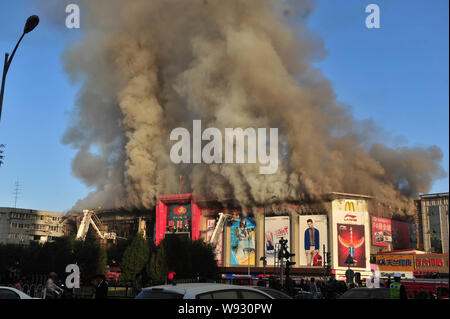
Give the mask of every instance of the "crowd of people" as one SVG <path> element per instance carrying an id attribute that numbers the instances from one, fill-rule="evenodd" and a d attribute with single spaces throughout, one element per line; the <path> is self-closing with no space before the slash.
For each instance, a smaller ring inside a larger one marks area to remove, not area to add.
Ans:
<path id="1" fill-rule="evenodd" d="M 294 281 L 292 278 L 288 278 L 284 283 L 281 283 L 278 277 L 270 276 L 268 282 L 260 277 L 257 283 L 258 286 L 265 286 L 282 291 L 289 295 L 295 299 L 336 299 L 350 289 L 362 287 L 375 288 L 389 288 L 392 299 L 435 299 L 439 298 L 442 290 L 436 289 L 436 293 L 426 290 L 422 287 L 416 290 L 409 291 L 400 281 L 401 277 L 400 274 L 395 274 L 392 280 L 390 276 L 386 279 L 379 279 L 373 274 L 363 282 L 359 277 L 354 281 L 348 283 L 338 280 L 333 276 L 325 278 L 323 277 L 316 278 L 312 277 L 308 278 L 304 277 Z M 46 299 L 53 299 L 70 298 L 71 290 L 65 288 L 63 284 L 58 278 L 57 273 L 51 272 L 48 276 L 43 286 L 45 287 L 43 297 Z M 99 275 L 91 282 L 94 289 L 94 299 L 107 299 L 110 284 L 104 275 Z M 142 274 L 137 274 L 132 284 L 131 291 L 132 297 L 136 297 L 141 292 L 143 288 L 152 285 L 151 281 L 144 283 Z M 23 291 L 24 279 L 18 276 L 9 277 L 10 286 Z M 200 283 L 200 277 L 196 280 Z M 448 287 L 446 293 L 448 297 Z"/>
<path id="2" fill-rule="evenodd" d="M 364 282 L 359 279 L 349 283 L 344 281 L 336 280 L 333 276 L 326 279 L 322 277 L 318 278 L 302 278 L 296 281 L 290 279 L 282 285 L 279 279 L 273 276 L 269 277 L 268 287 L 282 291 L 296 299 L 335 299 L 350 289 L 363 287 L 374 288 L 389 288 L 392 299 L 437 299 L 440 295 L 440 290 L 436 288 L 436 294 L 429 290 L 427 292 L 422 286 L 417 290 L 410 291 L 402 284 L 400 275 L 395 274 L 394 278 L 389 277 L 385 279 L 380 279 L 373 275 L 369 277 Z M 266 286 L 266 282 L 261 277 L 257 284 L 258 286 Z"/>
<path id="3" fill-rule="evenodd" d="M 291 296 L 297 299 L 335 299 L 349 289 L 343 281 L 338 281 L 334 278 L 326 279 L 321 278 L 317 279 L 313 277 L 308 279 L 304 278 L 300 279 L 300 281 L 295 281 L 289 278 L 283 287 L 279 279 L 275 277 L 271 276 L 269 278 L 268 287 L 282 291 Z M 265 280 L 260 279 L 257 284 L 260 286 L 266 286 Z"/>

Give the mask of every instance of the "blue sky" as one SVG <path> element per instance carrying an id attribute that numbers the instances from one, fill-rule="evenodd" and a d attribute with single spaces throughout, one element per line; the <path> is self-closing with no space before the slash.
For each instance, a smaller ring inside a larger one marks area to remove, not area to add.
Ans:
<path id="1" fill-rule="evenodd" d="M 442 164 L 448 175 L 449 167 L 449 83 L 448 0 L 326 0 L 319 1 L 309 20 L 309 27 L 322 38 L 327 51 L 326 59 L 316 64 L 331 81 L 339 101 L 350 106 L 355 117 L 359 119 L 371 118 L 393 136 L 399 136 L 407 146 L 423 146 L 436 145 L 440 147 L 444 155 Z M 75 153 L 71 148 L 62 144 L 61 139 L 69 120 L 68 113 L 73 107 L 78 88 L 70 83 L 63 69 L 61 54 L 66 44 L 80 36 L 80 30 L 69 30 L 42 20 L 36 30 L 26 36 L 15 57 L 7 78 L 4 107 L 0 124 L 0 144 L 7 144 L 5 163 L 0 169 L 0 206 L 14 206 L 14 185 L 17 179 L 21 185 L 17 207 L 55 211 L 67 211 L 79 199 L 87 195 L 90 190 L 71 175 L 71 161 Z M 11 52 L 22 31 L 26 18 L 33 14 L 43 15 L 31 0 L 0 1 L 0 51 L 2 64 L 5 52 Z M 381 29 L 367 29 L 365 25 L 365 6 L 371 3 L 378 4 L 381 10 Z M 437 181 L 430 192 L 448 192 L 449 177 Z"/>

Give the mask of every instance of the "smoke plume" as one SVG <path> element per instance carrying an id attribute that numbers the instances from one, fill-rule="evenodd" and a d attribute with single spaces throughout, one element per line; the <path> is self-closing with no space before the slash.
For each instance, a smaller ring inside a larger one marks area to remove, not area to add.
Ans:
<path id="1" fill-rule="evenodd" d="M 193 191 L 197 196 L 207 199 L 235 198 L 243 207 L 260 204 L 273 195 L 284 201 L 312 199 L 330 191 L 370 195 L 380 201 L 396 207 L 406 207 L 417 193 L 429 191 L 434 179 L 442 176 L 440 149 L 434 146 L 426 148 L 393 148 L 373 141 L 381 131 L 369 122 L 357 121 L 345 106 L 338 102 L 331 84 L 313 64 L 326 56 L 322 40 L 306 27 L 306 19 L 314 7 L 314 1 L 238 0 L 132 0 L 79 0 L 84 36 L 80 42 L 67 48 L 63 57 L 65 68 L 72 80 L 82 84 L 63 142 L 79 150 L 72 163 L 73 174 L 96 190 L 75 205 L 76 209 L 96 207 L 113 208 L 117 207 L 152 208 L 157 195 L 179 192 L 179 176 L 183 176 L 184 191 Z M 224 132 L 224 128 L 279 128 L 279 169 L 274 175 L 259 175 L 258 164 L 174 164 L 169 160 L 170 149 L 174 142 L 169 140 L 170 131 L 178 126 L 191 130 L 193 119 L 201 119 L 203 128 L 214 127 Z"/>

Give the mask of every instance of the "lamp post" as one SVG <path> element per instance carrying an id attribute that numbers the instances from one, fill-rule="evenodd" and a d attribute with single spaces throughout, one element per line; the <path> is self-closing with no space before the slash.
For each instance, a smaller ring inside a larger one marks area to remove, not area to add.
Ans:
<path id="1" fill-rule="evenodd" d="M 264 219 L 263 224 L 264 247 L 263 248 L 263 273 L 265 279 L 266 263 L 267 265 L 266 256 L 266 230 L 265 226 L 266 208 L 266 203 L 271 200 L 277 198 L 277 196 L 275 195 L 273 195 L 263 203 L 263 210 L 264 214 L 263 219 Z"/>
<path id="2" fill-rule="evenodd" d="M 249 229 L 251 230 L 248 230 L 247 243 L 248 259 L 248 271 L 249 281 L 251 284 L 250 269 L 250 263 L 251 251 L 250 246 L 251 234 L 253 231 L 253 229 Z"/>
<path id="3" fill-rule="evenodd" d="M 28 18 L 24 27 L 24 31 L 16 45 L 10 57 L 8 53 L 5 53 L 4 66 L 3 71 L 1 88 L 0 95 L 0 119 L 1 121 L 2 108 L 4 93 L 4 92 L 6 77 L 8 71 L 17 49 L 20 43 L 26 34 L 30 32 L 35 29 L 35 28 L 39 23 L 39 18 L 37 15 L 33 15 Z"/>

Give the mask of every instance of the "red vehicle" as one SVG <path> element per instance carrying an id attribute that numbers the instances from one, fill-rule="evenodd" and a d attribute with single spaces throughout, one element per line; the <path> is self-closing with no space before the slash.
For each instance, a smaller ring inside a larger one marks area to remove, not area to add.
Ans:
<path id="1" fill-rule="evenodd" d="M 429 295 L 432 294 L 433 298 L 444 299 L 449 299 L 449 279 L 402 279 L 401 282 L 406 288 L 407 290 L 408 297 L 412 299 L 414 298 L 414 295 L 419 293 L 421 288 Z"/>
<path id="2" fill-rule="evenodd" d="M 106 274 L 106 279 L 110 282 L 115 282 L 119 280 L 119 277 L 121 273 L 119 267 L 111 267 L 110 272 Z"/>

